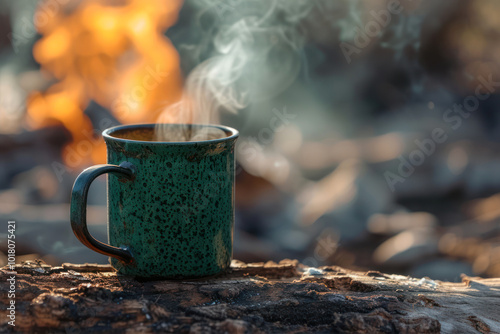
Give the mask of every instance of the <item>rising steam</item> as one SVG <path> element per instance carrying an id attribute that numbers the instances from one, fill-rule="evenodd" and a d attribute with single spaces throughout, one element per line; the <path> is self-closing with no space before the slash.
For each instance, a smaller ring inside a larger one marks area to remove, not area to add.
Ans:
<path id="1" fill-rule="evenodd" d="M 202 44 L 211 44 L 211 57 L 199 64 L 187 77 L 182 98 L 179 102 L 171 106 L 161 114 L 158 123 L 207 124 L 219 122 L 220 111 L 236 112 L 247 107 L 252 103 L 268 100 L 287 89 L 296 79 L 301 67 L 302 53 L 306 37 L 317 43 L 326 45 L 341 42 L 354 42 L 359 34 L 366 34 L 367 25 L 377 25 L 379 32 L 373 39 L 378 41 L 381 47 L 391 49 L 400 54 L 409 45 L 418 50 L 422 23 L 424 15 L 414 15 L 415 7 L 423 12 L 435 10 L 437 6 L 421 6 L 418 1 L 408 0 L 400 0 L 401 14 L 391 16 L 386 25 L 378 22 L 373 13 L 386 12 L 391 1 L 365 2 L 356 0 L 188 0 L 198 14 L 192 16 L 198 24 L 191 28 L 198 34 L 209 32 Z M 158 140 L 184 140 L 203 139 L 206 135 L 189 131 L 169 132 L 169 128 L 158 125 L 156 133 Z M 364 51 L 357 45 L 356 56 Z"/>
<path id="2" fill-rule="evenodd" d="M 207 124 L 219 122 L 219 113 L 223 111 L 235 112 L 246 107 L 252 102 L 266 100 L 285 90 L 296 78 L 300 69 L 300 53 L 303 43 L 298 23 L 308 14 L 314 3 L 308 0 L 262 0 L 240 1 L 198 0 L 196 3 L 202 16 L 211 13 L 214 17 L 213 56 L 200 64 L 190 73 L 186 81 L 184 95 L 180 101 L 163 112 L 157 123 L 182 123 Z M 170 128 L 157 125 L 156 134 L 158 140 L 198 140 L 206 138 L 206 134 L 195 133 L 191 135 L 191 131 L 169 132 Z M 210 137 L 218 136 L 212 133 Z"/>

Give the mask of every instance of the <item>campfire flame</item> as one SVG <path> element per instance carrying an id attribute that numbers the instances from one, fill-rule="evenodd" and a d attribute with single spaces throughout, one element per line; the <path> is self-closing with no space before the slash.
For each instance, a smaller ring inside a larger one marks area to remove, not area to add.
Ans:
<path id="1" fill-rule="evenodd" d="M 178 53 L 168 39 L 163 35 L 164 31 L 175 23 L 183 0 L 97 0 L 77 1 L 47 0 L 40 3 L 37 14 L 44 13 L 50 20 L 35 20 L 36 27 L 42 37 L 34 46 L 33 55 L 41 65 L 41 72 L 58 81 L 43 92 L 35 92 L 29 97 L 27 105 L 28 123 L 32 128 L 39 128 L 55 123 L 63 124 L 72 134 L 72 141 L 63 151 L 63 160 L 68 165 L 98 163 L 105 161 L 105 147 L 101 140 L 91 141 L 92 149 L 88 149 L 89 133 L 93 133 L 93 125 L 84 111 L 92 100 L 110 110 L 115 118 L 122 123 L 154 122 L 165 107 L 177 101 L 182 93 L 182 80 Z"/>

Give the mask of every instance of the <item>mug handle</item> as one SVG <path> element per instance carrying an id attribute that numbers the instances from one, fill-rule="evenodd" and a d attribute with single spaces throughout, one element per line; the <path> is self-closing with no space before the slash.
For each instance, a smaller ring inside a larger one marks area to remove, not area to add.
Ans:
<path id="1" fill-rule="evenodd" d="M 128 162 L 124 162 L 118 166 L 117 165 L 105 164 L 93 166 L 86 169 L 77 177 L 73 186 L 71 198 L 70 211 L 70 218 L 73 231 L 78 240 L 91 249 L 99 253 L 116 258 L 125 264 L 130 264 L 134 262 L 133 255 L 127 247 L 116 247 L 100 242 L 90 235 L 87 226 L 86 213 L 87 197 L 90 186 L 93 180 L 102 174 L 109 173 L 115 174 L 120 177 L 121 182 L 133 181 L 135 177 L 135 166 Z"/>

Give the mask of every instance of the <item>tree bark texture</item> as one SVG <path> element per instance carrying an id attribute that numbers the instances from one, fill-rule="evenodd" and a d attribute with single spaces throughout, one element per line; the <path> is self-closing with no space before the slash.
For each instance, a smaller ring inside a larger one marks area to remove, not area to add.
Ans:
<path id="1" fill-rule="evenodd" d="M 229 272 L 208 278 L 197 279 L 150 281 L 117 275 L 110 266 L 89 264 L 64 264 L 60 267 L 52 267 L 41 262 L 28 262 L 15 266 L 15 275 L 6 267 L 0 270 L 2 295 L 0 301 L 0 332 L 49 333 L 149 333 L 171 332 L 192 333 L 258 333 L 281 332 L 304 333 L 308 332 L 411 333 L 500 333 L 500 279 L 486 279 L 463 276 L 461 283 L 450 283 L 375 272 L 357 272 L 333 266 L 317 268 L 308 268 L 293 260 L 284 260 L 279 263 L 248 263 L 234 261 Z M 15 328 L 8 324 L 10 300 L 15 300 Z M 14 275 L 16 282 L 15 298 L 8 298 L 9 280 Z"/>

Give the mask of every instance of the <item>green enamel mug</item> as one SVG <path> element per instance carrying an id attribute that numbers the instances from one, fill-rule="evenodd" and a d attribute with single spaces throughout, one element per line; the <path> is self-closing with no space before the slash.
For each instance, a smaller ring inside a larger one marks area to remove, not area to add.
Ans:
<path id="1" fill-rule="evenodd" d="M 176 131 L 215 130 L 223 134 L 215 139 L 188 141 L 156 141 L 155 135 L 156 124 L 139 124 L 113 127 L 104 131 L 103 135 L 107 148 L 107 164 L 93 166 L 83 171 L 77 178 L 73 186 L 70 210 L 71 224 L 76 237 L 88 248 L 110 257 L 111 265 L 121 274 L 150 278 L 184 278 L 214 275 L 228 268 L 231 263 L 234 219 L 234 149 L 238 131 L 225 126 L 209 125 L 161 124 L 164 131 Z M 107 172 L 108 220 L 108 244 L 99 241 L 90 235 L 86 222 L 86 207 L 88 191 L 93 179 Z"/>

